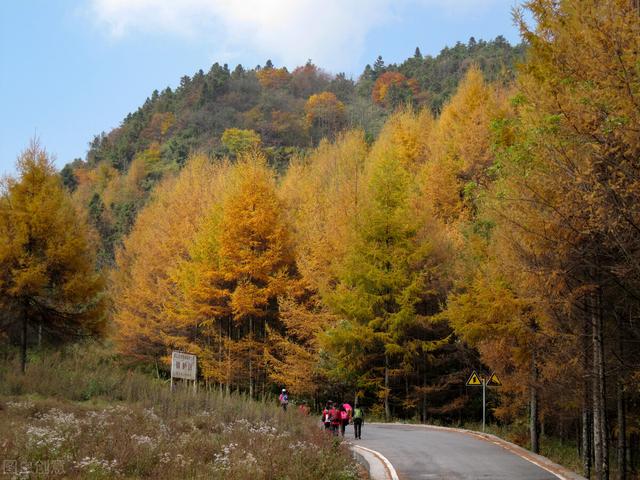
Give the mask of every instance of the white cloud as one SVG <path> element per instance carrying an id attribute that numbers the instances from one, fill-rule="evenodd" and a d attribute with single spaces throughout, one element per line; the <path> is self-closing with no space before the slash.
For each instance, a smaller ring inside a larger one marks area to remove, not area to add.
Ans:
<path id="1" fill-rule="evenodd" d="M 289 66 L 301 65 L 310 57 L 317 63 L 335 71 L 347 68 L 361 55 L 367 34 L 376 27 L 397 19 L 399 11 L 405 7 L 417 8 L 424 7 L 438 8 L 457 14 L 470 8 L 481 8 L 490 3 L 502 2 L 506 0 L 257 0 L 91 0 L 91 14 L 116 39 L 137 31 L 174 34 L 199 40 L 207 44 L 215 43 L 219 51 L 234 52 L 248 51 L 257 53 Z"/>

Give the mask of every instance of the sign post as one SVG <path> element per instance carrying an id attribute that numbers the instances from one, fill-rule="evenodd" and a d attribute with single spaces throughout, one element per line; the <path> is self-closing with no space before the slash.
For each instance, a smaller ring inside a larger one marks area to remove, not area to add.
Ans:
<path id="1" fill-rule="evenodd" d="M 197 356 L 181 352 L 174 351 L 172 352 L 171 373 L 171 391 L 174 387 L 173 378 L 180 378 L 186 380 L 192 380 L 194 383 L 194 392 L 196 389 L 197 381 Z"/>
<path id="2" fill-rule="evenodd" d="M 479 376 L 476 371 L 473 371 L 466 383 L 467 386 L 482 386 L 482 432 L 485 433 L 486 417 L 486 386 L 495 387 L 502 386 L 501 382 L 495 373 L 493 373 L 487 378 L 485 375 Z"/>
<path id="3" fill-rule="evenodd" d="M 486 414 L 486 378 L 482 377 L 483 406 L 482 429 L 483 434 L 485 432 Z"/>

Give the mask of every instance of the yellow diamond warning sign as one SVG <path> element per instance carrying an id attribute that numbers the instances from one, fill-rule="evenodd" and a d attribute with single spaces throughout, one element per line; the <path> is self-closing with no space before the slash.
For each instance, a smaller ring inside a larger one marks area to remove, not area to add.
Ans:
<path id="1" fill-rule="evenodd" d="M 482 386 L 482 382 L 479 377 L 475 370 L 474 370 L 466 383 L 467 386 Z"/>
<path id="2" fill-rule="evenodd" d="M 488 380 L 487 382 L 487 386 L 493 386 L 497 387 L 498 386 L 502 386 L 502 384 L 501 382 L 495 373 L 492 373 L 492 374 Z"/>

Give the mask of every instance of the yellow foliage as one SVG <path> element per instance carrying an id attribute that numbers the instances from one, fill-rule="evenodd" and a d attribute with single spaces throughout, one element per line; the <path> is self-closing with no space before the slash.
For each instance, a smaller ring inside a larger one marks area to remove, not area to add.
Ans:
<path id="1" fill-rule="evenodd" d="M 218 197 L 227 168 L 227 164 L 212 164 L 206 157 L 196 156 L 190 160 L 177 178 L 167 179 L 156 189 L 150 202 L 139 214 L 132 232 L 124 241 L 116 256 L 117 269 L 113 273 L 114 320 L 118 328 L 115 337 L 121 351 L 132 356 L 157 361 L 166 354 L 168 345 L 164 344 L 164 337 L 174 330 L 173 319 L 167 316 L 168 300 L 176 296 L 176 284 L 170 273 L 188 253 L 189 248 L 207 213 Z"/>
<path id="2" fill-rule="evenodd" d="M 308 125 L 312 125 L 314 121 L 337 122 L 344 114 L 345 107 L 343 103 L 338 99 L 334 93 L 325 91 L 320 93 L 311 95 L 308 99 L 305 105 L 306 120 Z"/>
<path id="3" fill-rule="evenodd" d="M 95 271 L 95 253 L 89 243 L 89 231 L 85 216 L 75 209 L 68 194 L 63 188 L 53 163 L 46 152 L 34 141 L 22 154 L 17 164 L 19 177 L 6 179 L 0 187 L 0 316 L 15 330 L 22 326 L 30 334 L 38 323 L 44 332 L 57 339 L 66 339 L 75 335 L 103 334 L 106 327 L 104 314 L 103 277 Z"/>
<path id="4" fill-rule="evenodd" d="M 307 157 L 293 161 L 282 183 L 281 191 L 288 208 L 289 219 L 294 229 L 294 237 L 297 265 L 303 276 L 314 290 L 323 292 L 328 289 L 335 275 L 335 269 L 345 254 L 349 244 L 352 240 L 352 225 L 356 218 L 363 191 L 363 175 L 364 163 L 368 150 L 362 131 L 353 131 L 342 134 L 333 144 L 326 141 L 321 142 L 317 149 Z"/>
<path id="5" fill-rule="evenodd" d="M 394 113 L 385 123 L 378 138 L 372 148 L 371 154 L 373 158 L 388 154 L 392 155 L 399 159 L 403 166 L 410 171 L 415 172 L 427 159 L 430 140 L 434 122 L 433 118 L 429 111 L 424 109 L 417 113 L 409 109 L 405 109 Z"/>
<path id="6" fill-rule="evenodd" d="M 457 89 L 456 93 L 445 106 L 433 129 L 429 144 L 428 160 L 424 165 L 420 174 L 424 205 L 438 218 L 448 224 L 468 220 L 475 207 L 473 193 L 475 186 L 488 186 L 488 176 L 487 169 L 493 164 L 493 158 L 491 122 L 510 115 L 504 95 L 499 94 L 493 87 L 485 83 L 480 70 L 476 67 L 471 67 Z"/>
<path id="7" fill-rule="evenodd" d="M 160 132 L 162 136 L 165 136 L 173 125 L 174 125 L 176 120 L 175 116 L 172 112 L 168 112 L 164 114 L 163 114 L 160 126 Z"/>
<path id="8" fill-rule="evenodd" d="M 234 128 L 229 128 L 224 131 L 221 137 L 221 142 L 232 154 L 236 155 L 249 152 L 250 151 L 259 148 L 261 141 L 260 135 L 252 130 L 246 130 Z"/>

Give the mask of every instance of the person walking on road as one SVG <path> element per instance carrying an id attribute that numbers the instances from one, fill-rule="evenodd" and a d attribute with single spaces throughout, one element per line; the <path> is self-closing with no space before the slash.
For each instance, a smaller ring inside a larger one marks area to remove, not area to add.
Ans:
<path id="1" fill-rule="evenodd" d="M 345 434 L 345 429 L 349 422 L 349 415 L 343 403 L 339 408 L 339 420 L 340 434 L 343 438 Z"/>
<path id="2" fill-rule="evenodd" d="M 362 426 L 364 422 L 364 413 L 362 408 L 356 405 L 353 411 L 353 419 L 354 431 L 355 439 L 361 439 Z"/>
<path id="3" fill-rule="evenodd" d="M 325 407 L 322 412 L 322 415 L 321 420 L 324 425 L 325 430 L 328 431 L 331 429 L 331 421 L 330 410 L 332 406 L 332 402 L 330 400 L 325 406 Z"/>
<path id="4" fill-rule="evenodd" d="M 279 398 L 281 408 L 286 412 L 289 401 L 288 396 L 286 389 L 283 388 Z"/>
<path id="5" fill-rule="evenodd" d="M 336 408 L 335 404 L 332 404 L 329 414 L 331 423 L 331 430 L 333 435 L 337 437 L 339 427 L 341 423 L 340 412 L 338 408 Z"/>
<path id="6" fill-rule="evenodd" d="M 348 402 L 344 402 L 343 405 L 347 413 L 348 419 L 347 426 L 350 422 L 351 424 L 352 416 L 352 410 L 353 410 L 351 406 Z"/>

